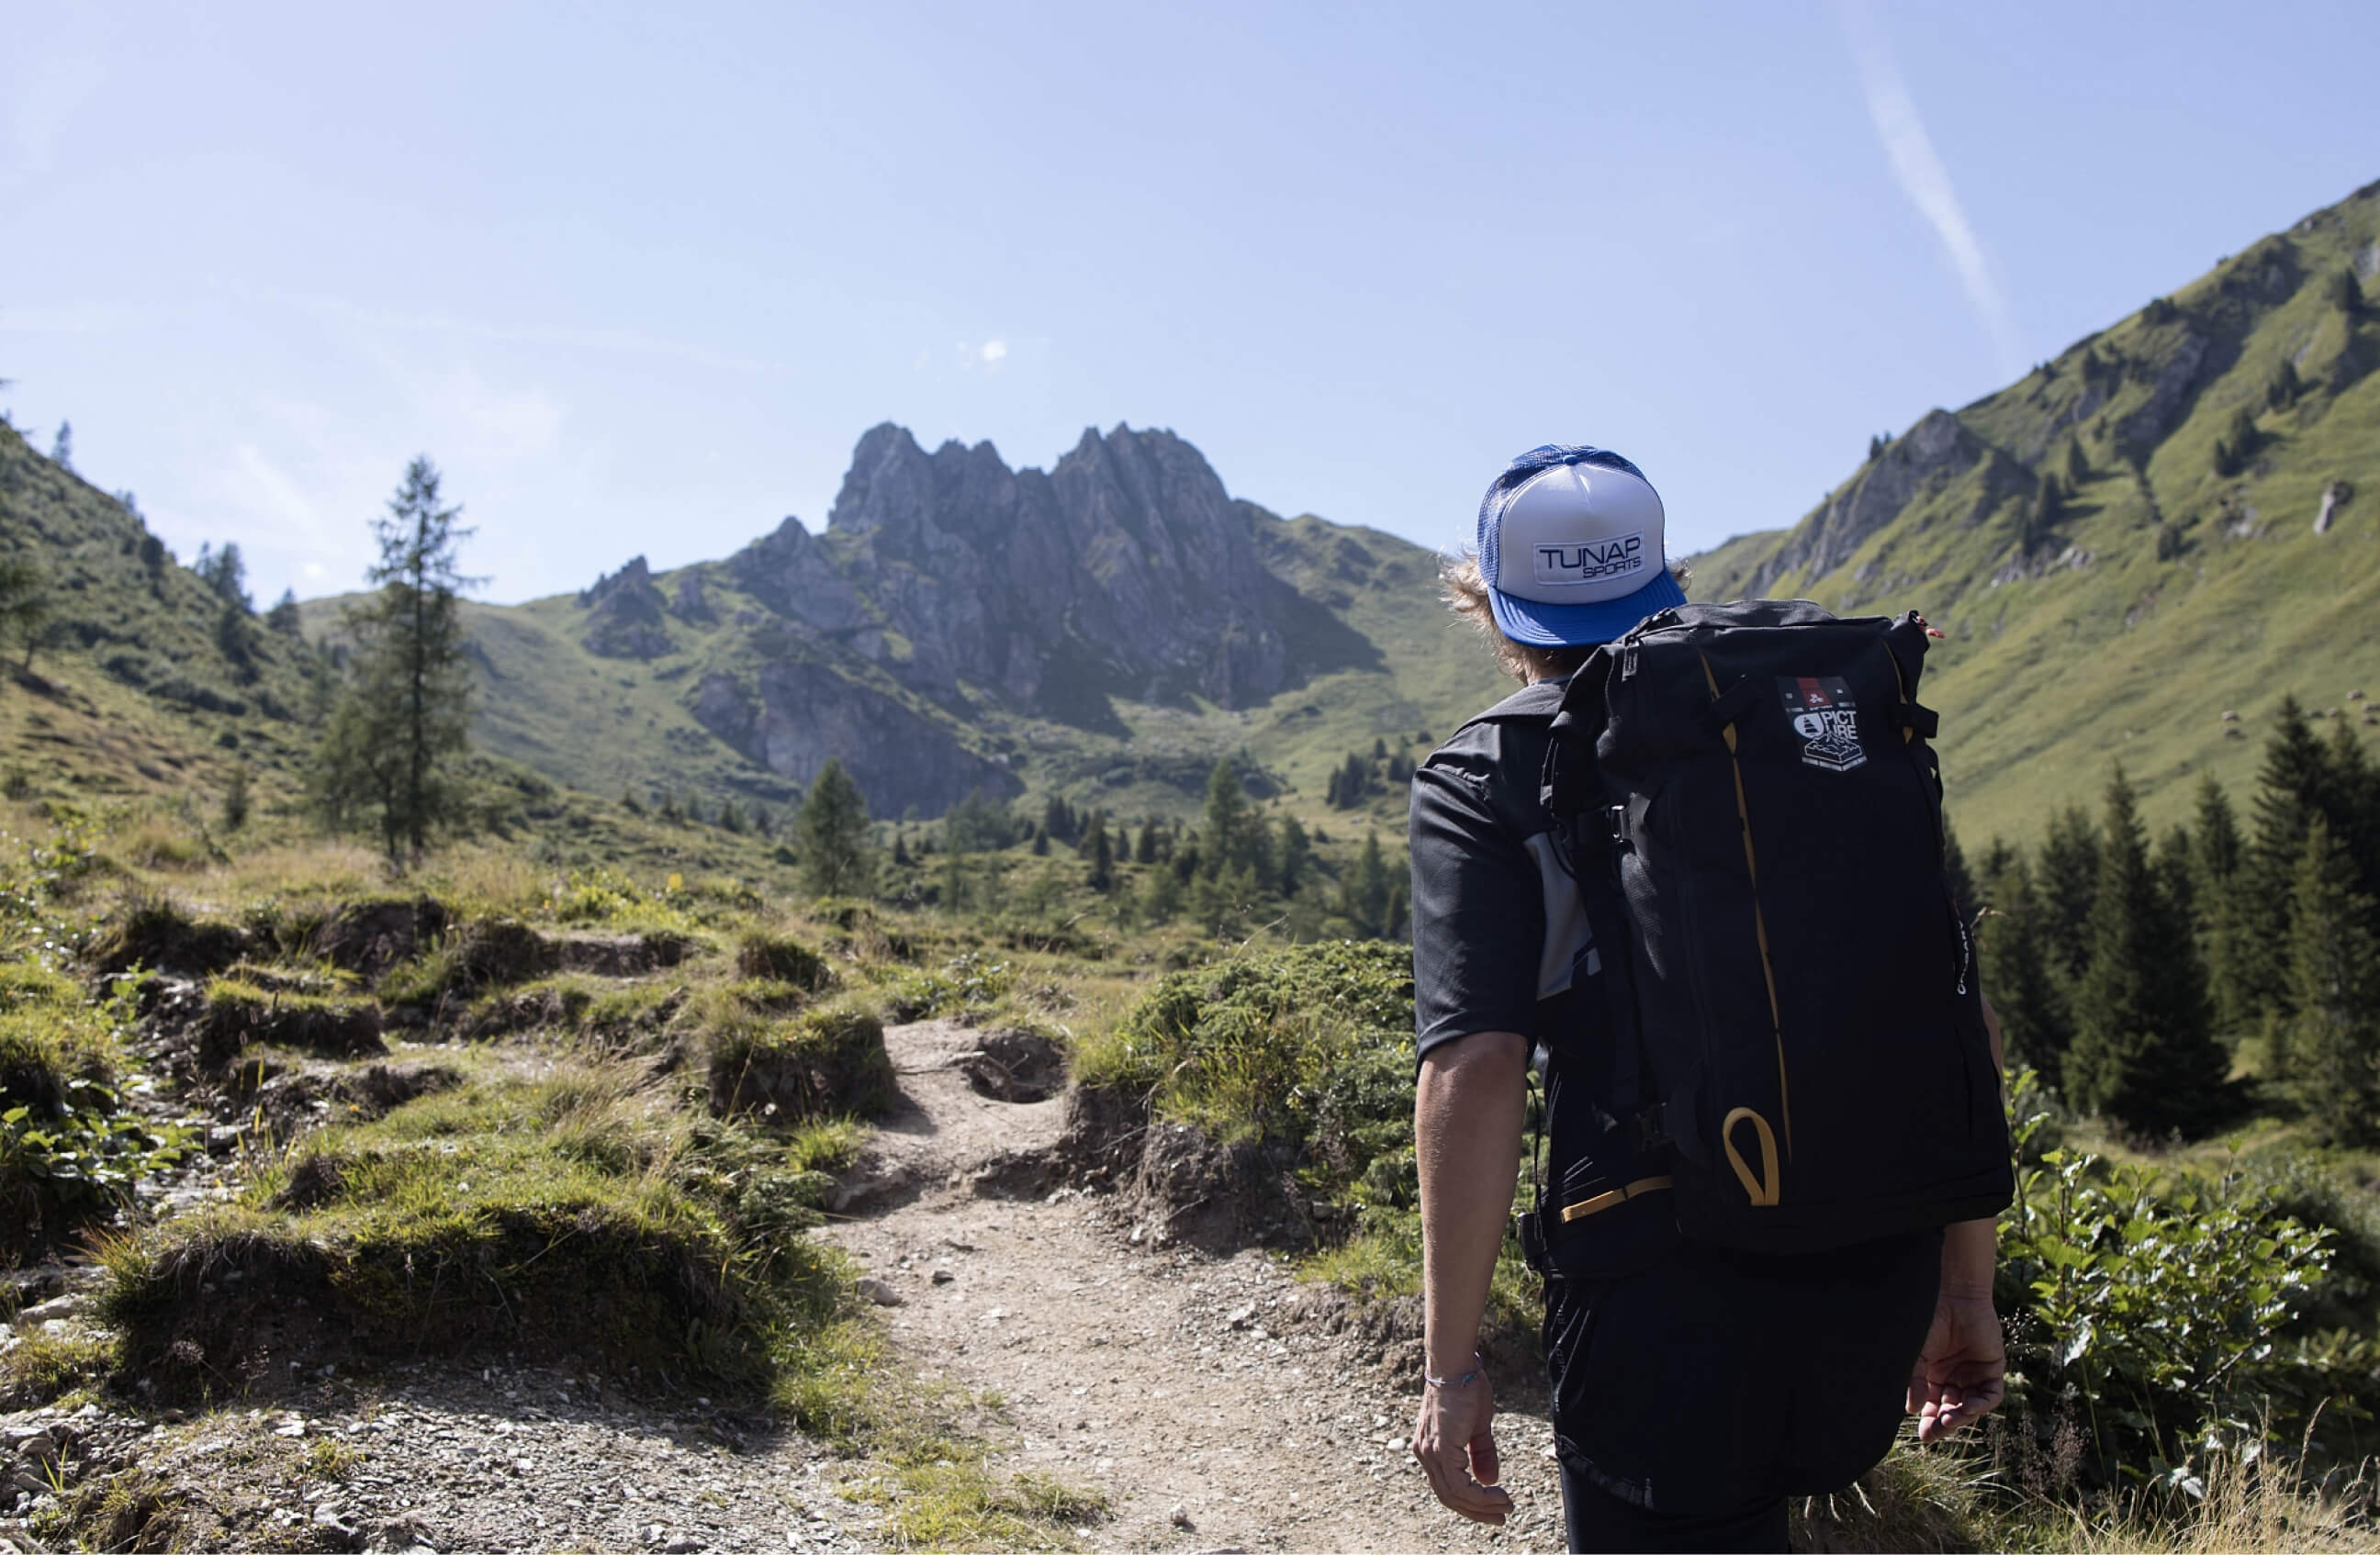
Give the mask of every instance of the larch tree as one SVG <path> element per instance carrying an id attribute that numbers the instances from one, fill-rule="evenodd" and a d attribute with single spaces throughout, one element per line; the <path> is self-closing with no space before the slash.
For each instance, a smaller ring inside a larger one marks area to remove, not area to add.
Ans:
<path id="1" fill-rule="evenodd" d="M 800 807 L 794 824 L 804 886 L 814 894 L 827 897 L 862 893 L 872 884 L 874 861 L 866 800 L 859 787 L 838 760 L 831 757 L 820 770 Z"/>
<path id="2" fill-rule="evenodd" d="M 374 591 L 345 613 L 345 627 L 355 642 L 351 680 L 328 721 L 313 776 L 318 802 L 333 824 L 374 826 L 392 862 L 424 853 L 433 832 L 463 815 L 466 797 L 455 767 L 468 750 L 472 683 L 459 609 L 460 592 L 477 581 L 462 574 L 458 564 L 459 544 L 474 531 L 458 524 L 462 509 L 444 505 L 439 472 L 426 456 L 417 456 L 372 530 L 381 557 L 366 573 Z"/>

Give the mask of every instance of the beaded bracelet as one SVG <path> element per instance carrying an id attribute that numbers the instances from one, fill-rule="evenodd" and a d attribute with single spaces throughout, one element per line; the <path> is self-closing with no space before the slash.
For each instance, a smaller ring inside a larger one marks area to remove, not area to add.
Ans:
<path id="1" fill-rule="evenodd" d="M 1483 1375 L 1484 1363 L 1475 1350 L 1473 1368 L 1459 1376 L 1450 1378 L 1430 1375 L 1425 1370 L 1424 1378 L 1426 1384 L 1444 1390 L 1465 1388 Z"/>

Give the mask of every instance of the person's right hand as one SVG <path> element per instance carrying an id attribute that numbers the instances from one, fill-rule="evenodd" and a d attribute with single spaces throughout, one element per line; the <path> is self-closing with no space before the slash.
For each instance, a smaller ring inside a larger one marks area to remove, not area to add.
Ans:
<path id="1" fill-rule="evenodd" d="M 1491 1425 L 1494 1410 L 1490 1386 L 1484 1371 L 1464 1387 L 1448 1389 L 1426 1385 L 1411 1449 L 1442 1505 L 1479 1523 L 1501 1525 L 1513 1507 L 1512 1497 L 1497 1484 L 1501 1476 Z"/>

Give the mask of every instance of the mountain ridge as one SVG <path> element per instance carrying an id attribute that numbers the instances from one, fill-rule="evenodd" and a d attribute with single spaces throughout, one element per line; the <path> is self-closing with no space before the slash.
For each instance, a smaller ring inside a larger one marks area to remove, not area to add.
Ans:
<path id="1" fill-rule="evenodd" d="M 2380 599 L 2380 325 L 2363 288 L 2380 270 L 2380 183 L 2250 245 L 2199 279 L 2074 343 L 2014 383 L 1958 409 L 1932 409 L 1872 455 L 1794 525 L 1733 537 L 1695 561 L 1696 598 L 1781 591 L 1847 612 L 1918 607 L 1949 633 L 1929 670 L 1927 699 L 1944 709 L 1943 751 L 1954 814 L 1970 837 L 2031 834 L 2047 805 L 2091 800 L 2120 761 L 2153 820 L 2178 820 L 2203 775 L 2242 786 L 2261 753 L 2260 723 L 2285 695 L 2368 724 L 2358 692 L 2380 689 L 2380 647 L 2368 625 Z"/>

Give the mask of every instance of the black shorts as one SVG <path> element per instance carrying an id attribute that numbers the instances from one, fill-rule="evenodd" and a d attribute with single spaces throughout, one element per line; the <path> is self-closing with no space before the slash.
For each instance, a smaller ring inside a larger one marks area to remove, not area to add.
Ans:
<path id="1" fill-rule="evenodd" d="M 1550 1281 L 1545 1332 L 1558 1450 L 1565 1466 L 1622 1500 L 1654 1512 L 1706 1514 L 1791 1495 L 1826 1494 L 1844 1488 L 1885 1456 L 1903 1416 L 1908 1380 L 1932 1320 L 1938 1286 L 1942 1234 L 1930 1230 L 1828 1252 L 1784 1257 L 1740 1252 L 1685 1240 L 1646 1270 L 1614 1279 Z"/>

